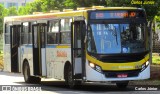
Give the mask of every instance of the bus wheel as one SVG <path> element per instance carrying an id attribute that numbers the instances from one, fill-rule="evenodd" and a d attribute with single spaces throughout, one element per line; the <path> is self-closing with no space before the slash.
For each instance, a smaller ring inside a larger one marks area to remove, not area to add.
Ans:
<path id="1" fill-rule="evenodd" d="M 36 77 L 32 76 L 31 75 L 32 83 L 37 84 L 41 82 L 41 78 L 40 77 Z"/>
<path id="2" fill-rule="evenodd" d="M 129 81 L 125 81 L 123 82 L 117 82 L 116 84 L 118 88 L 126 88 L 128 85 Z"/>
<path id="3" fill-rule="evenodd" d="M 77 81 L 73 79 L 71 78 L 73 78 L 72 75 L 72 71 L 71 66 L 69 66 L 67 72 L 67 79 L 66 80 L 68 81 L 66 81 L 70 88 L 77 88 L 78 84 L 78 81 Z"/>
<path id="4" fill-rule="evenodd" d="M 32 79 L 32 77 L 30 75 L 30 70 L 29 65 L 27 61 L 24 62 L 23 71 L 24 79 L 26 83 L 31 83 Z"/>
<path id="5" fill-rule="evenodd" d="M 41 78 L 39 77 L 30 76 L 30 70 L 29 65 L 27 61 L 25 61 L 24 64 L 23 71 L 24 79 L 26 83 L 40 83 L 41 82 Z"/>

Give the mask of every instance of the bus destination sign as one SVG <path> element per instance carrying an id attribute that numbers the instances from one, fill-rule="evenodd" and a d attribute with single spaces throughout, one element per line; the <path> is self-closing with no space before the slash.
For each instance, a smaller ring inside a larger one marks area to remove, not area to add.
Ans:
<path id="1" fill-rule="evenodd" d="M 143 18 L 144 16 L 144 14 L 140 11 L 93 11 L 95 12 L 91 12 L 90 17 L 90 19 L 107 19 L 122 18 Z"/>

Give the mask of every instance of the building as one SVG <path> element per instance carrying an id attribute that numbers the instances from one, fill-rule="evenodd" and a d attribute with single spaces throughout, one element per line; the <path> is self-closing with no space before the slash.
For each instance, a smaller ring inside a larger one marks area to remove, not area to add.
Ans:
<path id="1" fill-rule="evenodd" d="M 25 6 L 25 4 L 29 2 L 33 2 L 35 0 L 0 0 L 0 3 L 4 5 L 4 7 L 8 8 L 14 6 L 18 9 L 19 6 Z"/>

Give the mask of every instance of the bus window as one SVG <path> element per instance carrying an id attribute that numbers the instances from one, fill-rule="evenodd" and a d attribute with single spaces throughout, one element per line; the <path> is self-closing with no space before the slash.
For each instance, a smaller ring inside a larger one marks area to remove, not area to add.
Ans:
<path id="1" fill-rule="evenodd" d="M 28 39 L 29 41 L 28 37 L 29 33 L 28 35 L 29 29 L 28 31 L 29 24 L 30 23 L 26 22 L 24 23 L 23 24 L 23 28 L 21 34 L 21 44 L 28 44 Z"/>
<path id="2" fill-rule="evenodd" d="M 5 29 L 6 27 L 5 32 L 5 44 L 10 44 L 10 25 L 6 24 Z"/>
<path id="3" fill-rule="evenodd" d="M 31 24 L 29 24 L 28 29 L 28 44 L 32 44 L 32 35 L 31 28 Z"/>
<path id="4" fill-rule="evenodd" d="M 71 33 L 69 32 L 61 32 L 61 44 L 70 44 L 71 40 Z"/>
<path id="5" fill-rule="evenodd" d="M 61 38 L 61 44 L 70 44 L 71 40 L 71 31 L 70 33 L 71 29 L 71 25 L 72 19 L 61 19 L 61 32 L 60 30 Z"/>
<path id="6" fill-rule="evenodd" d="M 59 20 L 53 20 L 55 21 L 50 21 L 49 24 L 49 31 L 47 33 L 47 44 L 58 44 L 58 39 L 59 25 Z"/>

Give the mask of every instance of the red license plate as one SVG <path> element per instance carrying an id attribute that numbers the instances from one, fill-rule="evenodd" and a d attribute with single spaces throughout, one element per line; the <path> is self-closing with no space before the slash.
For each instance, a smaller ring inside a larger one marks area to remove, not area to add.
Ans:
<path id="1" fill-rule="evenodd" d="M 126 74 L 118 74 L 117 77 L 120 78 L 125 78 L 129 76 Z"/>

